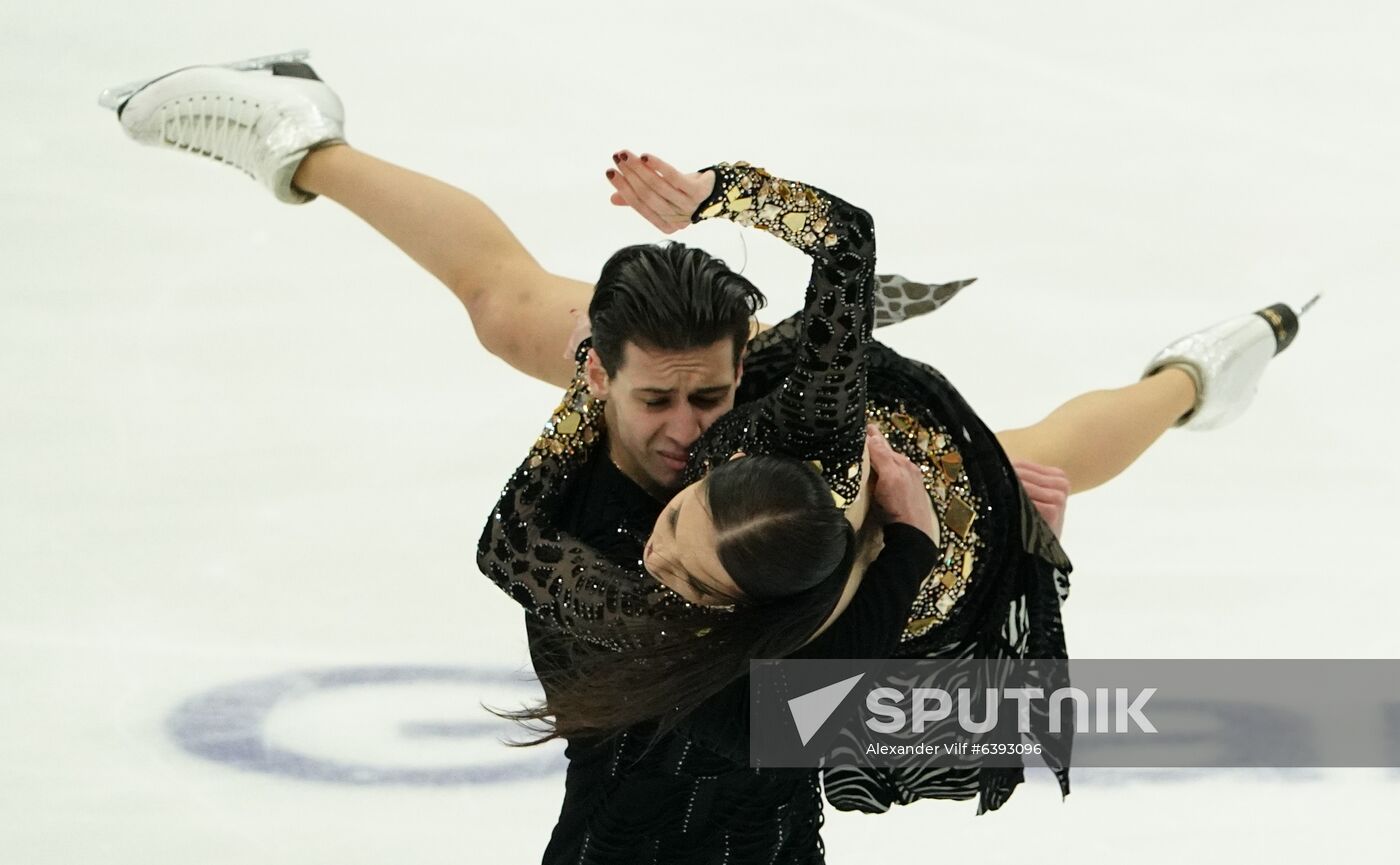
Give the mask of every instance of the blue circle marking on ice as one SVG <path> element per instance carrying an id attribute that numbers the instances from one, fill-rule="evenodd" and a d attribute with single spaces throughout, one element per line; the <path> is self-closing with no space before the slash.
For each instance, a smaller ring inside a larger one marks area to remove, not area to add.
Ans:
<path id="1" fill-rule="evenodd" d="M 307 753 L 276 741 L 269 734 L 269 721 L 274 712 L 285 714 L 327 695 L 343 696 L 358 688 L 402 688 L 405 696 L 426 686 L 523 686 L 520 674 L 513 671 L 421 666 L 337 668 L 297 672 L 230 684 L 195 696 L 178 706 L 167 719 L 167 730 L 180 747 L 193 755 L 235 768 L 314 781 L 345 784 L 442 786 L 508 783 L 553 775 L 561 772 L 566 762 L 557 748 L 510 750 L 497 742 L 520 737 L 520 729 L 503 720 L 402 720 L 393 725 L 399 741 L 409 743 L 490 738 L 493 751 L 507 758 L 488 762 L 429 766 L 386 765 Z M 473 693 L 469 706 L 485 714 Z"/>

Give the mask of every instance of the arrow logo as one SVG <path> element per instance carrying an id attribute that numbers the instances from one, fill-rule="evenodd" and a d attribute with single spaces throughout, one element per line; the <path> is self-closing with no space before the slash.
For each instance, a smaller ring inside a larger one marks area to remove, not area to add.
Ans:
<path id="1" fill-rule="evenodd" d="M 863 673 L 787 701 L 799 735 L 805 747 L 864 675 Z"/>

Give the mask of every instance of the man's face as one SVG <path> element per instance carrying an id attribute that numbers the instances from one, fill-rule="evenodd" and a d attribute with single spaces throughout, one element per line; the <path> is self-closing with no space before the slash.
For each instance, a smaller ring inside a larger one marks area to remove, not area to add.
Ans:
<path id="1" fill-rule="evenodd" d="M 734 366 L 732 341 L 726 337 L 708 346 L 682 351 L 650 350 L 624 342 L 623 361 L 615 376 L 609 379 L 595 353 L 590 353 L 588 372 L 590 388 L 595 397 L 607 400 L 605 411 L 612 459 L 624 473 L 657 498 L 666 498 L 679 487 L 689 449 L 715 420 L 731 410 L 741 371 Z"/>

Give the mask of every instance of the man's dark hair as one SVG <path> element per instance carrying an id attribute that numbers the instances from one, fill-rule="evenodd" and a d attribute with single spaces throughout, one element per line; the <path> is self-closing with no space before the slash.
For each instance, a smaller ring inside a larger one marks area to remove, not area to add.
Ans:
<path id="1" fill-rule="evenodd" d="M 752 283 L 703 250 L 672 242 L 629 246 L 619 250 L 604 265 L 589 306 L 589 315 L 594 347 L 609 377 L 614 377 L 622 366 L 624 345 L 627 341 L 649 350 L 680 351 L 708 346 L 725 337 L 732 339 L 736 368 L 747 340 L 752 316 L 767 303 L 763 294 Z"/>

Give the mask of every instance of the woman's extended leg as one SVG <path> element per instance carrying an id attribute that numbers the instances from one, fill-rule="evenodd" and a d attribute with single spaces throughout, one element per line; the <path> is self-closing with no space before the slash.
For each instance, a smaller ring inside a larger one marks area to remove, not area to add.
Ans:
<path id="1" fill-rule="evenodd" d="M 571 310 L 585 311 L 592 294 L 592 285 L 546 272 L 495 214 L 479 198 L 448 184 L 370 156 L 347 145 L 331 145 L 306 155 L 292 180 L 297 188 L 334 200 L 368 223 L 446 285 L 462 302 L 484 347 L 516 368 L 539 379 L 567 387 L 575 367 L 562 353 L 574 321 Z"/>
<path id="2" fill-rule="evenodd" d="M 545 272 L 497 217 L 478 198 L 440 182 L 360 153 L 344 144 L 344 108 L 336 94 L 304 63 L 257 57 L 248 67 L 194 66 L 143 82 L 115 107 L 122 127 L 134 140 L 147 145 L 189 152 L 235 166 L 264 184 L 281 201 L 300 205 L 320 193 L 340 203 L 374 227 L 437 277 L 463 301 L 483 346 L 511 365 L 537 378 L 564 386 L 571 380 L 573 367 L 563 348 L 575 322 L 570 310 L 587 307 L 592 286 Z"/>
<path id="3" fill-rule="evenodd" d="M 1140 455 L 1196 403 L 1195 385 L 1188 373 L 1169 367 L 1134 384 L 1115 389 L 1092 391 L 1075 397 L 1032 426 L 999 432 L 997 436 L 1009 457 L 1056 467 L 1067 473 L 1072 494 L 1086 491 L 1113 479 L 1135 461 Z"/>

